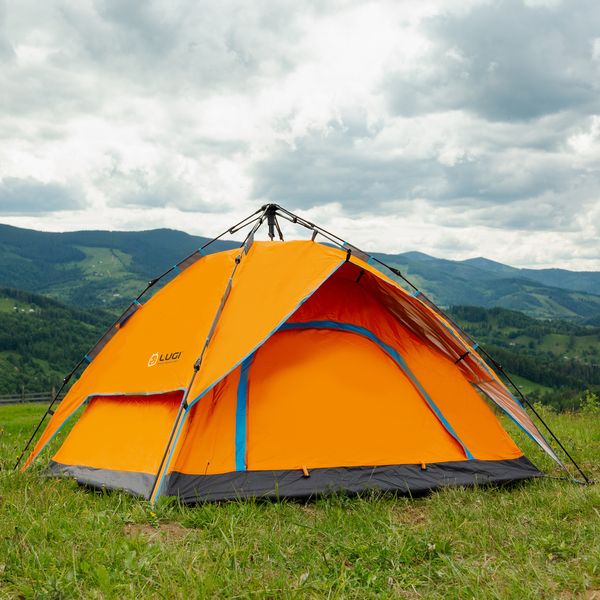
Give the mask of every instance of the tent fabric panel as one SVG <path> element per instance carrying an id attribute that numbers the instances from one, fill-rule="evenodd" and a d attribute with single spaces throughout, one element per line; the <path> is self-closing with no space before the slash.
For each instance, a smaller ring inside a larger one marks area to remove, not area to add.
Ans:
<path id="1" fill-rule="evenodd" d="M 87 407 L 53 458 L 55 462 L 64 465 L 129 472 L 138 472 L 152 474 L 157 471 L 169 434 L 171 425 L 181 401 L 182 390 L 153 396 L 99 396 L 91 398 Z"/>
<path id="2" fill-rule="evenodd" d="M 82 466 L 62 464 L 51 460 L 48 470 L 48 475 L 55 477 L 70 477 L 75 479 L 79 483 L 97 489 L 118 489 L 123 490 L 140 497 L 147 498 L 152 487 L 155 478 L 155 474 L 134 472 L 128 471 L 120 471 L 108 469 L 100 469 Z"/>
<path id="3" fill-rule="evenodd" d="M 285 243 L 256 241 L 252 244 L 247 254 L 242 257 L 237 273 L 233 279 L 231 291 L 204 357 L 202 366 L 190 393 L 192 401 L 219 381 L 269 338 L 280 325 L 326 280 L 344 263 L 346 257 L 334 249 L 311 241 L 294 241 Z"/>
<path id="4" fill-rule="evenodd" d="M 366 276 L 362 276 L 357 284 L 357 268 L 347 264 L 323 285 L 290 319 L 284 327 L 325 319 L 337 322 L 351 322 L 372 331 L 379 339 L 397 350 L 459 437 L 475 458 L 486 459 L 513 458 L 522 454 L 491 410 L 474 390 L 458 366 L 445 355 L 427 344 L 410 329 L 403 326 L 379 301 L 376 290 L 369 286 Z"/>
<path id="5" fill-rule="evenodd" d="M 170 468 L 185 473 L 217 474 L 235 470 L 235 422 L 237 391 L 240 378 L 240 368 L 238 367 L 190 409 Z"/>
<path id="6" fill-rule="evenodd" d="M 551 456 L 559 465 L 564 466 L 538 428 L 517 400 L 476 351 L 476 348 L 468 343 L 456 328 L 426 302 L 422 302 L 418 297 L 410 294 L 390 279 L 357 257 L 350 260 L 370 275 L 367 279 L 380 290 L 382 301 L 393 314 L 416 334 L 452 358 L 458 358 L 466 354 L 465 359 L 460 361 L 459 367 L 472 384 L 486 390 L 486 395 L 514 420 L 537 442 L 539 446 Z"/>
<path id="7" fill-rule="evenodd" d="M 503 458 L 515 458 L 523 454 L 506 431 L 492 410 L 478 394 L 454 363 L 414 339 L 407 340 L 406 360 L 417 377 L 427 382 L 428 391 L 447 419 L 453 423 L 458 434 L 476 458 L 492 460 Z"/>
<path id="8" fill-rule="evenodd" d="M 360 336 L 338 331 L 309 329 L 280 331 L 257 352 L 250 370 L 248 389 L 247 454 L 247 470 L 261 470 L 432 462 L 466 459 L 463 448 L 449 435 L 410 381 L 393 360 L 371 341 Z"/>
<path id="9" fill-rule="evenodd" d="M 304 323 L 290 323 L 284 324 L 279 331 L 291 330 L 310 329 L 316 329 L 335 330 L 363 336 L 375 344 L 393 360 L 403 373 L 407 377 L 419 394 L 436 416 L 446 430 L 460 445 L 465 453 L 466 457 L 470 459 L 474 458 L 468 448 L 439 408 L 423 385 L 420 379 L 416 377 L 403 358 L 394 347 L 385 343 L 368 329 L 351 323 L 345 323 L 334 321 L 313 321 Z"/>
<path id="10" fill-rule="evenodd" d="M 235 259 L 235 250 L 206 256 L 193 264 L 158 292 L 129 318 L 88 366 L 58 406 L 23 467 L 25 469 L 66 421 L 89 396 L 116 393 L 140 394 L 152 390 L 169 390 L 187 386 L 193 369 L 193 365 L 204 342 L 225 287 Z M 179 352 L 177 359 L 164 361 L 159 359 Z"/>
<path id="11" fill-rule="evenodd" d="M 220 475 L 192 475 L 175 472 L 169 474 L 166 488 L 169 495 L 177 496 L 184 503 L 193 504 L 198 502 L 236 499 L 250 497 L 306 499 L 328 494 L 341 492 L 357 494 L 372 490 L 417 496 L 445 487 L 485 485 L 490 484 L 499 485 L 538 477 L 543 474 L 524 456 L 516 459 L 493 461 L 476 460 L 456 462 L 452 461 L 427 464 L 425 469 L 419 464 L 389 465 L 311 469 L 307 478 L 299 469 L 232 472 Z"/>

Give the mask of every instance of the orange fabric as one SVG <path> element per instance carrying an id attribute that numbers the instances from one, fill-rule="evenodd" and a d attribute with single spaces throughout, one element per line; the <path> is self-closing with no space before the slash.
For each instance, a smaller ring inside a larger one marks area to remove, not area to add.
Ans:
<path id="1" fill-rule="evenodd" d="M 316 330 L 279 332 L 267 340 L 268 336 L 291 315 L 290 321 L 332 320 L 363 326 L 398 351 L 474 457 L 480 459 L 514 458 L 522 454 L 469 383 L 462 365 L 455 365 L 447 349 L 459 345 L 429 309 L 357 258 L 345 264 L 346 253 L 312 242 L 255 242 L 241 261 L 232 282 L 232 288 L 188 398 L 191 402 L 207 390 L 211 390 L 190 409 L 168 469 L 193 474 L 225 473 L 235 470 L 235 418 L 240 362 L 259 347 L 249 372 L 247 454 L 248 469 L 278 469 L 397 464 L 465 460 L 464 451 L 446 430 L 396 363 L 371 341 L 350 332 Z M 24 469 L 67 418 L 89 395 L 167 391 L 187 386 L 240 250 L 206 256 L 183 272 L 137 311 L 99 354 L 60 405 L 26 463 Z M 56 456 L 57 462 L 118 470 L 155 473 L 174 422 L 181 391 L 167 397 L 142 397 L 94 398 Z M 425 313 L 427 317 L 424 330 L 418 331 L 401 317 Z M 182 353 L 175 361 L 151 364 L 152 354 Z M 355 281 L 361 268 L 366 272 L 359 282 Z"/>
<path id="2" fill-rule="evenodd" d="M 357 284 L 357 271 L 350 265 L 345 265 L 310 298 L 291 318 L 289 322 L 303 322 L 322 319 L 356 324 L 372 331 L 378 338 L 398 351 L 458 435 L 476 458 L 481 459 L 514 458 L 523 455 L 505 431 L 491 410 L 465 378 L 457 365 L 430 346 L 423 343 L 419 337 L 400 323 L 380 302 L 378 288 L 371 285 L 369 276 L 364 275 Z"/>
<path id="3" fill-rule="evenodd" d="M 170 470 L 194 474 L 209 474 L 230 472 L 235 470 L 235 420 L 237 389 L 241 369 L 238 367 L 203 398 L 192 407 L 178 445 L 180 449 L 175 452 L 176 459 L 172 462 Z"/>
<path id="4" fill-rule="evenodd" d="M 250 370 L 248 412 L 247 460 L 249 470 L 290 469 L 397 464 L 465 460 L 464 451 L 445 430 L 410 382 L 387 355 L 372 342 L 360 336 L 343 332 L 324 330 L 282 331 L 258 351 Z"/>
<path id="5" fill-rule="evenodd" d="M 343 263 L 345 256 L 336 250 L 310 241 L 293 241 L 283 244 L 276 242 L 254 242 L 248 254 L 244 257 L 234 278 L 231 292 L 223 311 L 211 342 L 206 352 L 202 366 L 190 394 L 192 400 L 225 375 L 265 340 L 272 331 L 292 314 L 303 300 L 312 293 Z"/>
<path id="6" fill-rule="evenodd" d="M 172 424 L 181 400 L 182 392 L 178 391 L 154 396 L 101 396 L 92 398 L 89 404 L 53 459 L 62 464 L 114 470 L 155 474 L 158 469 L 171 429 Z"/>
<path id="7" fill-rule="evenodd" d="M 238 251 L 232 250 L 204 257 L 184 271 L 158 292 L 126 322 L 87 368 L 62 401 L 23 467 L 25 469 L 63 423 L 88 396 L 102 394 L 160 392 L 187 387 L 193 371 L 193 365 L 203 345 L 230 275 Z M 150 365 L 150 360 L 154 354 L 166 356 L 177 352 L 181 353 L 178 359 Z"/>

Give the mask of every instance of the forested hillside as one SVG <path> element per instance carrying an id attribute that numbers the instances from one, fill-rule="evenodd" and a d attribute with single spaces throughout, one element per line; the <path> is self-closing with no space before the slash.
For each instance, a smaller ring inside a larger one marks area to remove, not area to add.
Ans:
<path id="1" fill-rule="evenodd" d="M 500 308 L 488 309 L 469 306 L 451 307 L 449 312 L 457 323 L 484 347 L 508 371 L 533 400 L 540 399 L 558 408 L 573 408 L 577 406 L 582 392 L 587 389 L 600 390 L 600 328 L 579 326 L 570 322 L 536 320 L 521 313 Z"/>
<path id="2" fill-rule="evenodd" d="M 58 233 L 43 232 L 13 227 L 0 224 L 0 286 L 28 290 L 51 297 L 73 306 L 84 307 L 102 307 L 121 311 L 144 287 L 148 280 L 156 276 L 207 242 L 207 238 L 192 236 L 182 232 L 164 229 L 136 232 L 89 231 Z M 210 246 L 210 251 L 218 251 L 232 247 L 236 243 L 219 241 Z"/>
<path id="3" fill-rule="evenodd" d="M 67 307 L 53 300 L 32 293 L 0 288 L 0 394 L 40 391 L 50 391 L 53 386 L 58 386 L 65 376 L 114 319 L 112 314 L 103 310 L 79 310 Z"/>
<path id="4" fill-rule="evenodd" d="M 148 280 L 162 272 L 205 243 L 208 239 L 168 229 L 133 232 L 89 231 L 54 233 L 23 229 L 0 224 L 0 286 L 30 290 L 54 298 L 73 306 L 123 309 Z M 489 308 L 497 306 L 520 311 L 537 318 L 570 320 L 576 322 L 600 325 L 600 272 L 575 272 L 558 269 L 519 269 L 482 258 L 459 261 L 439 259 L 417 252 L 391 255 L 376 254 L 384 261 L 398 268 L 442 307 L 470 304 Z M 238 245 L 231 241 L 218 241 L 209 249 L 217 251 Z"/>

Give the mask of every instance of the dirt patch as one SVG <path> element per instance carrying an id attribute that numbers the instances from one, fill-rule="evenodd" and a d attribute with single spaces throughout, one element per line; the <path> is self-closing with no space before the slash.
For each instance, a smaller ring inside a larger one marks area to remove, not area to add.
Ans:
<path id="1" fill-rule="evenodd" d="M 412 507 L 404 505 L 400 507 L 392 509 L 393 518 L 397 522 L 408 525 L 423 525 L 426 521 L 426 513 L 425 509 L 418 507 Z"/>
<path id="2" fill-rule="evenodd" d="M 125 535 L 133 537 L 142 537 L 151 542 L 170 542 L 179 540 L 184 538 L 189 534 L 189 530 L 184 527 L 180 524 L 176 522 L 159 523 L 155 526 L 147 524 L 127 524 L 124 528 Z"/>

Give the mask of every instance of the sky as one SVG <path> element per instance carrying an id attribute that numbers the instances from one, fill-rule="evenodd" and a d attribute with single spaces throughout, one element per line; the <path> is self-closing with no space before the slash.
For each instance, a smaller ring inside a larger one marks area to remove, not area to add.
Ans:
<path id="1" fill-rule="evenodd" d="M 393 0 L 389 1 L 195 0 L 0 0 L 0 222 L 49 231 L 100 229 L 136 230 L 167 227 L 207 236 L 219 233 L 266 202 L 275 202 L 318 223 L 363 249 L 393 253 L 416 250 L 451 260 L 482 256 L 517 266 L 600 270 L 600 3 L 596 0 Z M 301 237 L 305 232 L 285 229 L 286 236 Z"/>

